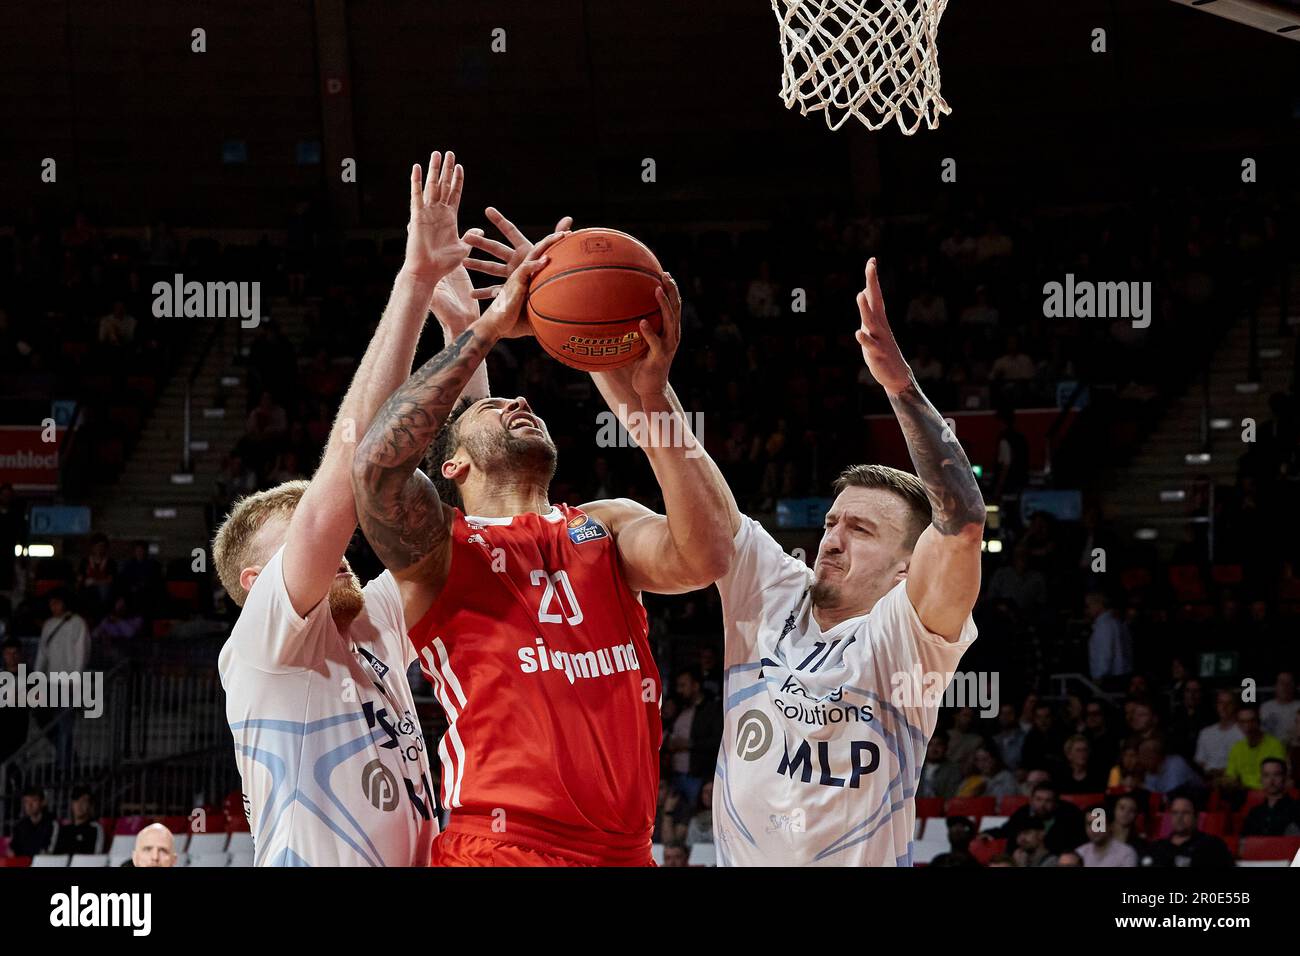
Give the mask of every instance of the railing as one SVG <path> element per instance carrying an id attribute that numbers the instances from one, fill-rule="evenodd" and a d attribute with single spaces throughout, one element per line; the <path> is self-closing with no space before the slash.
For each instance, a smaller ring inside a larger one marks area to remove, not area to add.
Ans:
<path id="1" fill-rule="evenodd" d="M 77 709 L 65 709 L 44 724 L 32 739 L 0 766 L 0 804 L 5 820 L 17 819 L 20 794 L 29 787 L 42 787 L 56 814 L 64 812 L 74 787 L 86 784 L 98 797 L 98 814 L 110 816 L 139 812 L 187 814 L 199 795 L 214 802 L 238 784 L 231 739 L 224 711 L 224 694 L 215 671 L 173 674 L 142 671 L 125 662 L 104 675 L 103 712 L 93 719 Z M 146 812 L 136 808 L 147 804 L 152 808 Z"/>
<path id="2" fill-rule="evenodd" d="M 215 319 L 205 341 L 191 369 L 185 385 L 184 396 L 184 417 L 182 433 L 183 446 L 181 460 L 183 473 L 191 473 L 192 399 L 193 387 L 205 364 L 210 351 L 220 336 L 223 320 Z"/>

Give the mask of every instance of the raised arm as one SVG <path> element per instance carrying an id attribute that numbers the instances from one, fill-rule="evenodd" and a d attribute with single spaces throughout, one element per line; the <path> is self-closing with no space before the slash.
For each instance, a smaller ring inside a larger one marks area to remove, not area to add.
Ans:
<path id="1" fill-rule="evenodd" d="M 527 324 L 519 318 L 529 278 L 547 262 L 543 250 L 561 236 L 554 234 L 534 248 L 484 314 L 405 381 L 382 406 L 358 447 L 351 474 L 361 526 L 375 553 L 399 581 L 407 619 L 412 622 L 422 616 L 442 588 L 449 568 L 452 509 L 441 501 L 432 482 L 417 466 L 489 351 L 500 338 L 527 334 Z"/>
<path id="2" fill-rule="evenodd" d="M 918 387 L 890 329 L 879 284 L 876 261 L 873 257 L 866 266 L 866 286 L 857 298 L 862 327 L 855 333 L 867 365 L 875 379 L 884 387 L 903 432 L 916 472 L 926 489 L 932 509 L 932 524 L 923 531 L 914 549 L 906 580 L 907 594 L 926 628 L 950 640 L 956 640 L 979 595 L 981 550 L 985 515 L 984 501 L 966 455 L 948 425 Z"/>
<path id="3" fill-rule="evenodd" d="M 680 593 L 709 585 L 725 574 L 731 562 L 733 538 L 740 526 L 740 514 L 725 479 L 692 430 L 690 421 L 668 382 L 668 372 L 680 339 L 681 298 L 672 277 L 667 276 L 657 296 L 663 317 L 663 334 L 658 336 L 644 319 L 639 330 L 649 344 L 648 354 L 628 367 L 591 375 L 606 402 L 646 454 L 661 489 L 666 513 L 662 516 L 627 498 L 596 502 L 582 506 L 608 526 L 615 538 L 631 588 L 659 593 Z"/>
<path id="4" fill-rule="evenodd" d="M 451 152 L 430 156 L 428 180 L 424 183 L 419 165 L 411 168 L 411 204 L 405 260 L 395 282 L 388 305 L 361 360 L 333 424 L 322 460 L 291 520 L 287 533 L 283 565 L 286 589 L 294 610 L 303 616 L 327 596 L 357 523 L 357 510 L 352 489 L 351 470 L 358 437 L 366 431 L 378 407 L 408 375 L 433 291 L 440 280 L 464 261 L 470 248 L 458 235 L 456 215 L 465 173 Z"/>

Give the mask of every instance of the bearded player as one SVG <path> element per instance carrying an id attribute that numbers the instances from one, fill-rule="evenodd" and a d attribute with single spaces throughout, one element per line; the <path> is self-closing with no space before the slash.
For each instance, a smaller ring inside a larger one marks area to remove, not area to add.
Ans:
<path id="1" fill-rule="evenodd" d="M 856 336 L 871 375 L 884 387 L 902 428 L 918 476 L 879 465 L 851 466 L 839 477 L 813 569 L 786 553 L 756 521 L 737 515 L 731 569 L 717 582 L 722 598 L 726 645 L 724 734 L 716 773 L 714 834 L 722 865 L 911 865 L 915 791 L 927 744 L 936 724 L 937 704 L 923 692 L 937 682 L 940 694 L 976 633 L 970 613 L 978 596 L 985 504 L 966 457 L 944 420 L 920 391 L 890 331 L 873 258 L 866 267 L 866 289 L 856 297 L 862 322 Z"/>
<path id="2" fill-rule="evenodd" d="M 451 814 L 447 830 L 433 843 L 434 865 L 650 865 L 662 729 L 660 679 L 649 646 L 640 592 L 674 593 L 708 585 L 725 571 L 730 559 L 730 496 L 693 436 L 666 378 L 680 330 L 680 299 L 670 277 L 656 293 L 664 321 L 662 337 L 641 324 L 650 352 L 630 367 L 593 376 L 607 399 L 620 395 L 670 419 L 680 442 L 644 445 L 666 502 L 663 516 L 625 498 L 573 506 L 551 503 L 548 493 L 557 453 L 546 424 L 523 398 L 486 398 L 457 407 L 455 400 L 497 340 L 528 333 L 520 314 L 529 277 L 546 263 L 545 251 L 558 234 L 533 247 L 507 222 L 494 216 L 513 246 L 467 236 L 470 243 L 510 262 L 474 266 L 507 278 L 490 310 L 400 387 L 379 413 L 358 449 L 353 475 L 362 528 L 400 587 L 413 642 L 450 722 L 440 747 L 443 799 Z M 444 482 L 446 501 L 418 465 L 433 442 L 428 467 Z"/>
<path id="3" fill-rule="evenodd" d="M 412 169 L 410 218 L 405 259 L 386 308 L 342 402 L 319 467 L 310 482 L 293 481 L 239 500 L 218 531 L 212 548 L 219 578 L 241 613 L 218 661 L 259 866 L 425 865 L 439 824 L 428 760 L 406 673 L 415 656 L 406 638 L 401 595 L 387 572 L 361 588 L 344 555 L 357 524 L 350 474 L 356 441 L 382 402 L 407 377 L 431 302 L 449 340 L 467 324 L 463 308 L 449 308 L 468 295 L 468 276 L 457 282 L 470 247 L 457 231 L 457 211 L 464 175 L 452 153 L 431 155 L 427 184 L 418 165 Z"/>

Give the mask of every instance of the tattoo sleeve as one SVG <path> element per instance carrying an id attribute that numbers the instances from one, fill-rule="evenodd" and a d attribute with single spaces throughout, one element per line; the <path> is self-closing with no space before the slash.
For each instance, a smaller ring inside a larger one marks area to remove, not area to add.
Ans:
<path id="1" fill-rule="evenodd" d="M 440 500 L 431 480 L 417 469 L 422 457 L 453 409 L 460 393 L 492 345 L 472 328 L 465 331 L 421 367 L 391 395 L 378 412 L 357 448 L 353 468 L 353 484 L 361 527 L 377 555 L 390 571 L 399 571 L 416 564 L 435 550 L 445 538 L 451 513 Z"/>
<path id="2" fill-rule="evenodd" d="M 927 492 L 932 507 L 932 523 L 942 535 L 956 535 L 971 524 L 983 525 L 986 505 L 966 455 L 943 418 L 913 381 L 904 390 L 888 396 L 903 432 L 915 469 Z"/>

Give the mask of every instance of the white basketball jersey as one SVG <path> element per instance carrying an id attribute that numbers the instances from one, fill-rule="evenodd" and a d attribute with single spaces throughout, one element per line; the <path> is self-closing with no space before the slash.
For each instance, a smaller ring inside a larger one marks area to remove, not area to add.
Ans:
<path id="1" fill-rule="evenodd" d="M 846 620 L 823 633 L 813 618 L 809 592 L 814 572 L 783 549 L 755 520 L 742 518 L 731 569 L 719 582 L 725 626 L 724 725 L 713 795 L 714 836 L 720 865 L 910 866 L 915 813 L 914 799 L 926 748 L 938 717 L 934 697 L 913 692 L 940 674 L 939 695 L 977 631 L 969 616 L 956 643 L 924 628 L 901 582 L 865 615 Z"/>
<path id="2" fill-rule="evenodd" d="M 338 632 L 325 598 L 303 618 L 295 613 L 283 582 L 282 547 L 259 574 L 218 661 L 258 866 L 427 866 L 438 817 L 425 745 L 406 673 L 415 651 L 406 637 L 400 592 L 387 571 L 366 585 L 364 608 L 345 633 Z"/>

